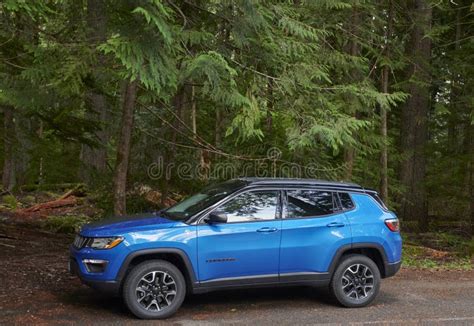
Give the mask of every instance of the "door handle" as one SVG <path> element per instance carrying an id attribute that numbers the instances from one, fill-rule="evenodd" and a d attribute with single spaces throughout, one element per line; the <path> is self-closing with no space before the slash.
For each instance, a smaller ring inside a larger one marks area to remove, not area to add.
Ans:
<path id="1" fill-rule="evenodd" d="M 273 228 L 268 227 L 264 227 L 256 230 L 258 231 L 256 232 L 262 232 L 266 233 L 275 232 L 279 229 L 273 227 Z"/>
<path id="2" fill-rule="evenodd" d="M 338 222 L 333 222 L 326 225 L 328 227 L 344 227 L 345 225 L 344 223 Z"/>

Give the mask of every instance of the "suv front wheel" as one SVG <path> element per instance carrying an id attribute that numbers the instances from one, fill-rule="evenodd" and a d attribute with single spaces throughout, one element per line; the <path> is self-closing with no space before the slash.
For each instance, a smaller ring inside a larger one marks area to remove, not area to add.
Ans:
<path id="1" fill-rule="evenodd" d="M 131 312 L 136 316 L 143 319 L 161 319 L 169 317 L 175 313 L 181 305 L 185 297 L 186 291 L 186 284 L 182 273 L 172 264 L 163 260 L 150 260 L 142 263 L 134 267 L 128 275 L 125 281 L 123 289 L 123 297 L 126 305 Z"/>
<path id="2" fill-rule="evenodd" d="M 330 284 L 330 291 L 340 304 L 346 307 L 363 307 L 371 303 L 375 298 L 379 292 L 381 275 L 378 267 L 371 259 L 366 256 L 355 254 L 344 256 L 335 271 Z"/>

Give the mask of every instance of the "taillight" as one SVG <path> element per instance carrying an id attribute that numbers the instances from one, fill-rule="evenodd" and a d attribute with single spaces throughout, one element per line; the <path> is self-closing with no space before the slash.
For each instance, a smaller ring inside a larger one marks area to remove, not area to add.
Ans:
<path id="1" fill-rule="evenodd" d="M 400 224 L 398 218 L 391 218 L 393 219 L 389 219 L 385 220 L 385 223 L 387 227 L 388 227 L 390 231 L 395 232 L 399 232 L 400 228 Z"/>

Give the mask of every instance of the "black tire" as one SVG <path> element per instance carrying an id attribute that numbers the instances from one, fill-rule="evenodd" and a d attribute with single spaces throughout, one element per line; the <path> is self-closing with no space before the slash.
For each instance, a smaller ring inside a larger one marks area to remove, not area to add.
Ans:
<path id="1" fill-rule="evenodd" d="M 379 291 L 381 279 L 380 272 L 376 264 L 369 258 L 363 255 L 351 254 L 352 255 L 343 256 L 332 277 L 330 284 L 330 291 L 334 298 L 343 306 L 353 308 L 364 307 L 370 304 L 376 297 Z M 364 297 L 364 292 L 367 295 Z M 363 265 L 366 269 L 364 271 Z"/>
<path id="2" fill-rule="evenodd" d="M 169 262 L 162 260 L 151 260 L 142 263 L 134 267 L 127 276 L 123 288 L 123 295 L 124 301 L 128 309 L 137 317 L 143 319 L 163 319 L 172 316 L 181 306 L 186 294 L 186 283 L 182 274 L 178 268 Z M 174 281 L 174 285 L 170 285 L 172 289 L 176 294 L 169 297 L 170 304 L 166 305 L 168 301 L 163 301 L 165 298 L 161 287 L 168 289 L 168 287 L 160 283 L 160 279 L 166 278 L 168 282 Z M 140 285 L 147 287 L 147 291 L 137 291 L 137 287 L 144 288 Z M 146 306 L 151 301 L 155 301 L 147 311 Z M 155 286 L 155 290 L 149 290 L 148 288 Z M 142 302 L 137 301 L 142 297 Z M 151 282 L 147 281 L 154 280 Z"/>

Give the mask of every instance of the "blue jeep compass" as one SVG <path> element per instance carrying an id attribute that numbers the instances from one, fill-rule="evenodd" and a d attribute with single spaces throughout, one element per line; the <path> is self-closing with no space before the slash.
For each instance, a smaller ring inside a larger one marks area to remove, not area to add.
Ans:
<path id="1" fill-rule="evenodd" d="M 290 285 L 328 286 L 331 293 L 341 305 L 348 307 L 362 307 L 373 301 L 379 291 L 381 279 L 395 274 L 400 269 L 402 244 L 397 216 L 387 209 L 376 193 L 354 184 L 302 179 L 244 178 L 229 181 L 209 187 L 168 209 L 159 212 L 155 215 L 123 218 L 84 226 L 71 247 L 70 269 L 86 284 L 97 289 L 121 295 L 132 313 L 141 318 L 165 318 L 174 314 L 181 305 L 187 293 L 200 293 L 208 291 L 244 287 Z"/>

